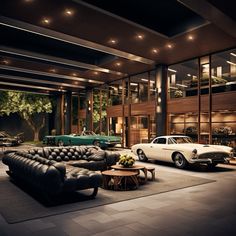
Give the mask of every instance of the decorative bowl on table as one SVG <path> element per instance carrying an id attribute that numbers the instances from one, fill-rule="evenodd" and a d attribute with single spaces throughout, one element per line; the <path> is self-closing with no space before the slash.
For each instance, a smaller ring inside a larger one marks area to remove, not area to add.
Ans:
<path id="1" fill-rule="evenodd" d="M 135 161 L 135 160 L 131 155 L 125 154 L 123 155 L 121 155 L 119 160 L 119 164 L 123 166 L 124 167 L 132 167 L 134 165 Z"/>

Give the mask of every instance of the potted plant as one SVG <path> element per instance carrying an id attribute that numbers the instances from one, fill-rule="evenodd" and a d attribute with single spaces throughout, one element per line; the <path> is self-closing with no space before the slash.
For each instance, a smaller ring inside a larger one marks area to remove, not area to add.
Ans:
<path id="1" fill-rule="evenodd" d="M 124 166 L 125 167 L 132 167 L 134 165 L 135 161 L 135 160 L 132 156 L 127 154 L 122 154 L 124 155 L 121 155 L 119 160 L 119 164 Z"/>

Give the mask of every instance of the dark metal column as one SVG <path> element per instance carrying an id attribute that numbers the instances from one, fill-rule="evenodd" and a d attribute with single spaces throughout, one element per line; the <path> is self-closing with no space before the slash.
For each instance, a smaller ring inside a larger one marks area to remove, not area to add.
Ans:
<path id="1" fill-rule="evenodd" d="M 65 134 L 70 134 L 71 132 L 71 116 L 72 118 L 71 112 L 72 108 L 71 110 L 72 100 L 72 93 L 69 91 L 65 93 L 65 100 L 64 107 L 65 123 L 65 129 L 64 127 Z"/>
<path id="2" fill-rule="evenodd" d="M 56 134 L 58 135 L 61 134 L 62 121 L 61 116 L 62 112 L 61 108 L 62 98 L 62 94 L 57 94 L 55 98 L 56 102 L 55 112 L 54 119 L 54 129 L 56 130 Z"/>
<path id="3" fill-rule="evenodd" d="M 158 65 L 156 68 L 156 96 L 156 130 L 157 136 L 164 135 L 166 135 L 167 120 L 167 75 L 167 71 L 168 67 L 165 65 Z"/>
<path id="4" fill-rule="evenodd" d="M 86 92 L 86 126 L 86 130 L 93 130 L 93 121 L 92 117 L 93 111 L 93 94 L 92 90 Z"/>

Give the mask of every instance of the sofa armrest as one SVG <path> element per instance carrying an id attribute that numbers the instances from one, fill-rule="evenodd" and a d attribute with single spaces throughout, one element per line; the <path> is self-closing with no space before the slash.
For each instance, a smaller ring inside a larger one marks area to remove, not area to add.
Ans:
<path id="1" fill-rule="evenodd" d="M 107 151 L 106 149 L 105 154 L 105 159 L 107 167 L 109 167 L 116 164 L 119 160 L 120 154 L 117 152 L 111 151 Z"/>

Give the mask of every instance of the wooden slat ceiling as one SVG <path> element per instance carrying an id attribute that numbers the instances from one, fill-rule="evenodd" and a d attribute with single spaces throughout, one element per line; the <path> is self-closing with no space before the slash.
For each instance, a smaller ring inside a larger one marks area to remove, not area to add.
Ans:
<path id="1" fill-rule="evenodd" d="M 215 0 L 207 1 L 201 0 L 197 1 L 189 0 L 165 0 L 165 4 L 161 1 L 149 1 L 139 0 L 139 9 L 135 9 L 134 1 L 112 1 L 112 7 L 107 5 L 107 1 L 52 0 L 0 0 L 0 88 L 12 88 L 17 88 L 15 84 L 26 85 L 28 91 L 32 85 L 32 91 L 57 92 L 70 90 L 76 93 L 82 89 L 95 87 L 105 83 L 155 68 L 157 64 L 170 64 L 225 49 L 236 47 L 235 31 L 231 28 L 236 25 L 232 15 L 232 11 L 227 10 L 227 0 L 221 12 L 221 4 Z M 232 2 L 229 0 L 229 7 L 232 8 Z M 217 15 L 221 18 L 219 22 Z"/>

